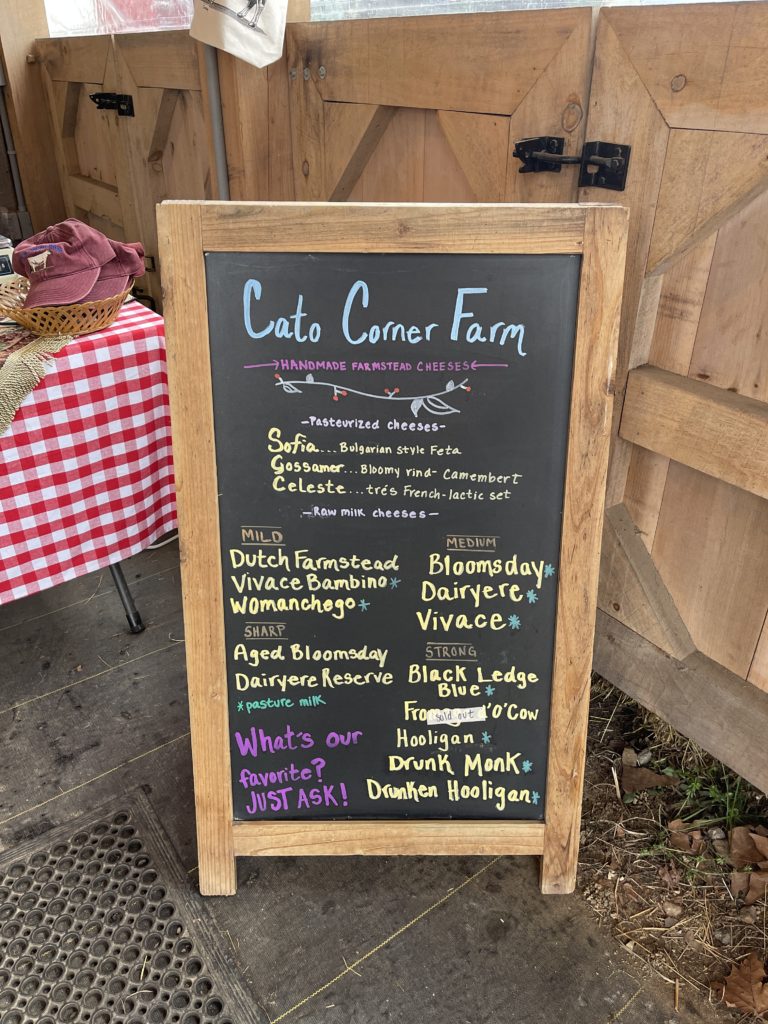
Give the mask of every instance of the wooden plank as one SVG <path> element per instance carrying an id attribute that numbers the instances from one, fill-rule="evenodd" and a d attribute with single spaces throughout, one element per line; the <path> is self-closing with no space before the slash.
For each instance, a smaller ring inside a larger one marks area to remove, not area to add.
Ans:
<path id="1" fill-rule="evenodd" d="M 471 189 L 475 202 L 501 202 L 505 200 L 506 188 L 507 153 L 509 142 L 510 118 L 498 115 L 469 114 L 462 112 L 437 110 L 437 121 Z"/>
<path id="2" fill-rule="evenodd" d="M 717 239 L 717 232 L 712 235 L 683 255 L 662 277 L 662 285 L 656 322 L 648 362 L 677 374 L 688 375 Z"/>
<path id="3" fill-rule="evenodd" d="M 312 233 L 314 251 L 409 252 L 498 252 L 577 253 L 582 251 L 585 218 L 593 211 L 601 208 L 564 204 L 558 207 L 534 205 L 516 206 L 509 205 L 443 207 L 440 219 L 433 215 L 438 204 L 414 204 L 408 210 L 356 203 L 346 203 L 330 209 L 324 205 L 291 204 L 296 216 L 287 219 L 284 204 L 239 204 L 230 206 L 211 202 L 200 207 L 205 249 L 224 251 L 250 251 L 256 243 L 261 251 L 304 251 L 308 234 Z M 509 214 L 514 214 L 515 232 L 509 232 Z"/>
<path id="4" fill-rule="evenodd" d="M 516 140 L 547 135 L 565 138 L 564 153 L 568 155 L 580 154 L 585 140 L 592 60 L 592 19 L 583 19 L 577 25 L 556 56 L 541 73 L 510 118 L 509 148 L 507 160 L 505 201 L 510 202 L 568 202 L 578 199 L 578 171 L 576 167 L 564 167 L 560 173 L 520 174 L 521 163 L 512 156 Z"/>
<path id="5" fill-rule="evenodd" d="M 601 11 L 598 25 L 587 134 L 590 139 L 614 140 L 632 145 L 632 157 L 626 190 L 621 194 L 621 202 L 630 208 L 630 215 L 625 284 L 616 372 L 616 397 L 613 427 L 614 441 L 607 488 L 607 503 L 609 507 L 623 501 L 632 447 L 618 437 L 618 428 L 628 371 L 633 364 L 634 338 L 657 197 L 662 174 L 669 130 L 612 28 L 613 9 Z M 597 189 L 581 189 L 578 196 L 585 201 L 605 199 L 604 191 Z"/>
<path id="6" fill-rule="evenodd" d="M 122 208 L 116 187 L 100 181 L 80 175 L 71 175 L 69 179 L 69 190 L 73 203 L 79 210 L 107 220 L 116 225 L 122 225 Z"/>
<path id="7" fill-rule="evenodd" d="M 75 108 L 76 114 L 74 129 L 71 139 L 66 138 L 66 127 L 64 142 L 67 147 L 70 173 L 82 175 L 116 187 L 121 171 L 119 164 L 121 153 L 117 141 L 119 133 L 119 124 L 117 115 L 114 111 L 98 110 L 89 97 L 92 92 L 104 90 L 103 83 L 72 83 L 57 83 L 56 89 L 67 88 L 68 103 L 77 97 Z"/>
<path id="8" fill-rule="evenodd" d="M 198 843 L 199 884 L 202 894 L 233 894 L 236 888 L 235 861 L 232 831 L 232 809 L 222 589 L 210 363 L 207 332 L 207 306 L 200 210 L 196 205 L 163 203 L 158 209 L 158 229 L 161 255 L 165 269 L 165 306 L 177 499 L 180 531 L 190 719 L 193 735 L 193 761 Z"/>
<path id="9" fill-rule="evenodd" d="M 603 537 L 598 606 L 669 654 L 680 659 L 692 654 L 695 648 L 687 629 L 640 535 L 625 506 L 615 506 L 606 512 Z"/>
<path id="10" fill-rule="evenodd" d="M 235 856 L 345 856 L 349 855 L 410 856 L 538 855 L 543 851 L 545 823 L 483 820 L 453 821 L 448 820 L 404 821 L 302 821 L 236 821 L 233 826 Z"/>
<path id="11" fill-rule="evenodd" d="M 620 689 L 666 721 L 764 792 L 768 792 L 768 744 L 764 741 L 768 731 L 768 695 L 698 652 L 681 661 L 674 659 L 603 612 L 598 612 L 594 667 L 598 673 L 614 681 Z"/>
<path id="12" fill-rule="evenodd" d="M 590 24 L 592 14 L 587 10 L 558 10 L 318 22 L 304 25 L 289 25 L 286 32 L 290 66 L 301 76 L 303 66 L 311 65 L 313 76 L 322 64 L 327 75 L 317 85 L 324 100 L 378 104 L 409 108 L 460 110 L 477 113 L 511 114 L 574 31 Z"/>
<path id="13" fill-rule="evenodd" d="M 759 688 L 768 693 L 768 615 L 766 617 L 756 649 L 754 657 L 747 676 L 748 681 Z"/>
<path id="14" fill-rule="evenodd" d="M 768 609 L 768 591 L 764 583 L 768 576 L 768 509 L 764 499 L 671 461 L 653 549 L 653 558 L 687 627 L 698 650 L 744 678 L 749 671 Z"/>
<path id="15" fill-rule="evenodd" d="M 290 69 L 289 86 L 289 101 L 292 144 L 293 178 L 296 199 L 308 201 L 322 201 L 328 198 L 325 182 L 325 122 L 322 97 L 318 88 L 320 80 L 318 66 L 311 67 L 309 57 L 301 51 L 292 32 L 286 31 L 287 62 Z"/>
<path id="16" fill-rule="evenodd" d="M 295 190 L 292 171 L 292 143 L 290 123 L 289 86 L 287 60 L 285 52 L 281 59 L 267 67 L 268 91 L 268 189 L 265 196 L 249 195 L 245 198 L 264 198 L 275 201 L 291 201 L 295 199 Z"/>
<path id="17" fill-rule="evenodd" d="M 325 159 L 325 191 L 328 201 L 342 201 L 347 199 L 395 114 L 395 108 L 363 104 L 323 103 L 324 127 L 326 142 L 324 153 Z"/>
<path id="18" fill-rule="evenodd" d="M 652 550 L 659 514 L 664 492 L 669 464 L 669 459 L 654 452 L 635 446 L 631 452 L 624 499 L 624 504 L 636 525 L 641 539 L 648 551 Z"/>
<path id="19" fill-rule="evenodd" d="M 201 87 L 201 78 L 199 70 L 197 47 L 187 31 L 164 31 L 113 35 L 114 44 L 125 63 L 133 80 L 139 88 L 148 87 L 200 91 Z"/>
<path id="20" fill-rule="evenodd" d="M 267 72 L 237 59 L 223 51 L 219 51 L 219 74 L 231 199 L 235 200 L 267 198 L 269 186 L 269 158 L 270 146 Z"/>
<path id="21" fill-rule="evenodd" d="M 28 57 L 34 61 L 34 40 L 49 34 L 43 0 L 3 0 L 0 36 L 0 55 L 7 84 L 4 93 L 24 191 L 24 197 L 35 232 L 63 219 L 66 215 L 64 201 L 55 160 L 41 158 L 41 152 L 50 152 L 53 145 L 52 130 L 39 63 L 28 63 Z"/>
<path id="22" fill-rule="evenodd" d="M 288 0 L 287 15 L 287 23 L 300 22 L 309 22 L 311 18 L 311 0 Z"/>
<path id="23" fill-rule="evenodd" d="M 176 89 L 163 89 L 147 155 L 147 160 L 151 163 L 162 159 L 167 145 L 172 121 L 181 93 Z"/>
<path id="24" fill-rule="evenodd" d="M 60 81 L 90 83 L 104 81 L 111 45 L 109 36 L 85 36 L 56 39 L 39 38 L 36 42 L 35 51 L 38 59 L 45 67 L 46 72 L 53 81 Z"/>
<path id="25" fill-rule="evenodd" d="M 567 893 L 575 887 L 588 714 L 592 640 L 594 633 L 605 484 L 610 440 L 612 379 L 619 326 L 628 212 L 620 207 L 589 207 L 585 225 L 571 403 L 561 545 L 549 746 L 545 841 L 542 865 L 542 892 Z"/>
<path id="26" fill-rule="evenodd" d="M 763 402 L 768 402 L 768 302 L 765 297 L 768 278 L 768 249 L 764 241 L 768 235 L 768 190 L 721 228 L 718 234 L 706 294 L 702 306 L 698 330 L 688 372 L 691 377 Z"/>
<path id="27" fill-rule="evenodd" d="M 648 273 L 662 273 L 684 254 L 715 231 L 768 187 L 768 136 L 757 134 L 675 130 L 670 132 L 650 246 L 647 269 Z"/>
<path id="28" fill-rule="evenodd" d="M 350 195 L 351 201 L 384 202 L 406 202 L 423 201 L 425 194 L 425 172 L 427 141 L 426 121 L 429 112 L 413 109 L 398 109 Z"/>
<path id="29" fill-rule="evenodd" d="M 674 263 L 664 275 L 650 279 L 661 281 L 661 290 L 648 362 L 677 374 L 688 374 L 710 270 L 717 234 L 713 234 Z M 666 457 L 639 447 L 634 447 L 631 454 L 624 498 L 624 503 L 638 528 L 641 538 L 648 550 L 652 549 L 665 486 L 669 461 Z"/>
<path id="30" fill-rule="evenodd" d="M 631 370 L 619 432 L 624 439 L 757 495 L 768 498 L 768 404 L 651 366 Z"/>
<path id="31" fill-rule="evenodd" d="M 403 159 L 400 154 L 391 153 L 392 158 L 410 166 L 415 189 L 419 186 L 418 176 L 421 171 L 423 178 L 422 191 L 413 193 L 425 202 L 438 203 L 474 203 L 477 198 L 465 172 L 439 123 L 439 112 L 433 111 L 410 110 L 401 112 L 408 115 L 413 127 L 413 134 L 418 140 L 418 126 L 423 123 L 423 153 L 416 152 L 412 158 Z M 408 173 L 395 175 L 399 188 L 406 183 Z M 392 160 L 382 183 L 392 180 Z"/>
<path id="32" fill-rule="evenodd" d="M 765 60 L 765 51 L 768 46 L 768 4 L 759 2 L 682 5 L 618 8 L 601 11 L 601 18 L 608 17 L 631 61 L 668 124 L 673 127 L 701 130 L 768 132 L 768 64 Z"/>

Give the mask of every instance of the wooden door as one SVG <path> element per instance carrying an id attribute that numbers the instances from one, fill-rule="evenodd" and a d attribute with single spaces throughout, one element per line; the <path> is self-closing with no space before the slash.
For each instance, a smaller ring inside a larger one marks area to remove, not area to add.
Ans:
<path id="1" fill-rule="evenodd" d="M 617 380 L 616 435 L 610 473 L 596 667 L 764 789 L 768 789 L 768 503 L 768 128 L 768 3 L 733 3 L 601 10 L 587 130 L 589 137 L 628 143 L 634 148 L 625 200 L 632 211 Z M 583 201 L 604 199 L 598 190 L 582 190 Z"/>
<path id="2" fill-rule="evenodd" d="M 55 151 L 68 216 L 76 216 L 114 238 L 130 241 L 141 240 L 145 247 L 147 272 L 137 288 L 161 302 L 155 214 L 155 204 L 166 198 L 210 198 L 209 158 L 196 46 L 184 32 L 39 40 L 37 46 L 52 119 Z M 135 115 L 121 117 L 116 110 L 98 110 L 89 96 L 97 91 L 131 96 Z"/>
<path id="3" fill-rule="evenodd" d="M 89 98 L 92 93 L 118 90 L 109 36 L 79 38 L 39 40 L 37 50 L 52 119 L 55 153 L 47 156 L 58 161 L 67 214 L 77 217 L 117 239 L 136 238 L 136 226 L 131 203 L 126 201 L 130 192 L 120 151 L 117 113 L 98 109 Z"/>
<path id="4" fill-rule="evenodd" d="M 232 198 L 269 199 L 388 201 L 573 201 L 577 193 L 574 168 L 552 175 L 518 174 L 520 164 L 511 155 L 515 140 L 546 133 L 565 137 L 565 152 L 579 152 L 583 143 L 589 70 L 591 13 L 586 9 L 453 16 L 438 16 L 288 25 L 286 37 L 286 60 L 263 72 L 221 55 L 220 66 Z"/>

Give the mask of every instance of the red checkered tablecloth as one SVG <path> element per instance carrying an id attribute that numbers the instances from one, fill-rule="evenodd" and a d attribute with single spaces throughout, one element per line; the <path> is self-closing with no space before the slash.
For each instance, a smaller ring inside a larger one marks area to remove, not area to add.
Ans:
<path id="1" fill-rule="evenodd" d="M 163 319 L 135 301 L 129 301 L 111 328 L 73 340 L 59 353 L 44 379 L 22 404 L 9 429 L 0 439 L 0 605 L 119 561 L 142 550 L 176 526 L 176 519 Z"/>

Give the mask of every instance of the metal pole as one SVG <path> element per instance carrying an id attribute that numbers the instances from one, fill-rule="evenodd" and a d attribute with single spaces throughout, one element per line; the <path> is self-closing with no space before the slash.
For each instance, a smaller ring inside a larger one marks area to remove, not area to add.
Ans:
<path id="1" fill-rule="evenodd" d="M 131 633 L 141 633 L 145 628 L 123 573 L 121 565 L 117 563 L 109 567 L 115 586 L 125 611 Z"/>
<path id="2" fill-rule="evenodd" d="M 218 198 L 225 201 L 230 199 L 228 172 L 218 71 L 218 59 L 216 47 L 204 43 L 205 60 L 211 124 L 211 130 L 218 187 Z"/>

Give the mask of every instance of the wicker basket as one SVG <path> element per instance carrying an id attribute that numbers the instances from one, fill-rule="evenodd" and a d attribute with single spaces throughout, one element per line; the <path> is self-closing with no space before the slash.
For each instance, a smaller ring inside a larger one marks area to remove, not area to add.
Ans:
<path id="1" fill-rule="evenodd" d="M 75 304 L 24 308 L 23 303 L 29 288 L 29 283 L 26 278 L 16 276 L 6 283 L 0 283 L 0 317 L 8 317 L 35 334 L 42 336 L 70 335 L 75 336 L 92 333 L 107 327 L 116 319 L 125 300 L 130 293 L 130 288 L 117 296 L 98 301 Z"/>

